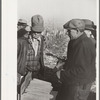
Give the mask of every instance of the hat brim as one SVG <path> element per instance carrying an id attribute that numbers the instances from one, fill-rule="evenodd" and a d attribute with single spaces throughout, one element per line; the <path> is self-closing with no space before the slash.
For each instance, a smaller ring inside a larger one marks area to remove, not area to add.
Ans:
<path id="1" fill-rule="evenodd" d="M 27 23 L 24 23 L 18 22 L 17 26 L 18 25 L 20 25 L 27 26 Z"/>
<path id="2" fill-rule="evenodd" d="M 79 28 L 65 28 L 68 30 L 77 30 Z"/>
<path id="3" fill-rule="evenodd" d="M 86 27 L 85 30 L 94 30 L 94 28 L 90 27 Z"/>
<path id="4" fill-rule="evenodd" d="M 38 26 L 34 26 L 33 28 L 32 26 L 32 31 L 39 32 L 40 32 L 44 31 L 44 27 Z"/>

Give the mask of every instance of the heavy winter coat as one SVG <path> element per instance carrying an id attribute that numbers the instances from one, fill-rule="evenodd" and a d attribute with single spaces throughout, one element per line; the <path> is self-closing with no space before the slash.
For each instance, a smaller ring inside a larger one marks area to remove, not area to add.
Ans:
<path id="1" fill-rule="evenodd" d="M 18 44 L 17 51 L 17 71 L 20 75 L 24 76 L 26 71 L 26 67 L 27 55 L 27 51 L 29 50 L 29 46 L 30 44 L 28 40 L 29 39 L 27 39 L 23 37 L 22 37 L 18 39 L 18 43 L 17 46 Z M 43 37 L 41 37 L 41 43 L 40 56 L 40 61 L 39 59 L 40 63 L 40 69 L 43 69 L 44 65 L 43 56 Z"/>
<path id="2" fill-rule="evenodd" d="M 67 84 L 65 83 L 70 84 L 87 84 L 94 81 L 96 76 L 96 72 L 95 63 L 96 53 L 95 46 L 92 42 L 86 35 L 85 33 L 78 38 L 74 40 L 71 40 L 68 45 L 68 50 L 67 55 L 68 57 L 64 66 L 65 70 L 66 71 L 61 71 L 61 79 L 62 83 Z"/>

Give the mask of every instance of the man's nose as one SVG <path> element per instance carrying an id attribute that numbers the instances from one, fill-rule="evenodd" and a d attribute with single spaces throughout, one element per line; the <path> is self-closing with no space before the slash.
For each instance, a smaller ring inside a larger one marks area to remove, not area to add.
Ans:
<path id="1" fill-rule="evenodd" d="M 68 33 L 66 29 L 64 29 L 64 34 L 67 35 L 68 35 Z"/>

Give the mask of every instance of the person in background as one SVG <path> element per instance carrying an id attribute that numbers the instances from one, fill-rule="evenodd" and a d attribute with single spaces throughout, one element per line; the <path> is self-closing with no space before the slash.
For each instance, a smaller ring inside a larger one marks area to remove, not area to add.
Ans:
<path id="1" fill-rule="evenodd" d="M 30 26 L 27 26 L 27 27 L 21 30 L 21 33 L 24 35 L 18 39 L 17 44 L 17 68 L 18 76 L 21 76 L 25 75 L 25 71 L 23 70 L 25 67 L 26 58 L 26 54 L 28 50 L 28 44 L 29 46 L 28 39 L 29 33 L 31 30 Z M 20 81 L 19 82 L 18 80 L 18 84 L 20 84 Z M 20 78 L 21 77 L 17 78 L 20 80 Z M 25 49 L 24 50 L 24 48 L 25 48 Z"/>
<path id="2" fill-rule="evenodd" d="M 29 51 L 29 46 L 28 37 L 29 33 L 31 30 L 30 26 L 26 26 L 28 27 L 21 29 L 20 33 L 23 35 L 19 38 L 18 37 L 17 44 L 17 89 L 18 95 L 20 93 L 20 89 L 21 81 L 22 77 L 26 74 L 26 68 L 25 70 L 26 66 L 27 56 L 26 56 L 28 49 Z"/>
<path id="3" fill-rule="evenodd" d="M 96 48 L 96 34 L 97 36 L 96 32 L 97 34 L 96 29 L 97 28 L 93 21 L 92 21 L 88 19 L 83 19 L 83 20 L 85 23 L 85 32 L 87 35 L 92 41 L 95 45 Z M 91 91 L 96 92 L 95 89 L 96 91 L 96 80 L 95 80 L 91 88 Z M 90 94 L 89 97 L 91 94 L 90 92 Z M 96 64 L 95 65 L 96 67 Z"/>
<path id="4" fill-rule="evenodd" d="M 90 92 L 90 89 L 92 84 L 95 80 L 96 76 L 95 62 L 96 54 L 95 46 L 92 42 L 90 38 L 88 38 L 86 34 L 84 32 L 85 28 L 85 24 L 83 20 L 79 19 L 73 19 L 67 22 L 67 23 L 63 25 L 64 29 L 66 29 L 69 37 L 70 37 L 70 42 L 69 40 L 68 46 L 67 59 L 63 65 L 63 67 L 64 69 L 59 70 L 61 71 L 57 71 L 57 76 L 61 82 L 62 84 L 62 85 L 57 95 L 56 100 L 87 100 L 88 96 Z"/>
<path id="5" fill-rule="evenodd" d="M 17 38 L 22 37 L 23 36 L 22 31 L 20 33 L 21 28 L 23 30 L 27 25 L 28 27 L 27 22 L 27 21 L 23 19 L 19 19 L 17 25 Z"/>
<path id="6" fill-rule="evenodd" d="M 17 30 L 19 30 L 26 27 L 27 25 L 27 21 L 24 19 L 19 19 L 18 22 L 17 26 Z"/>
<path id="7" fill-rule="evenodd" d="M 85 32 L 87 36 L 91 39 L 94 44 L 96 44 L 96 25 L 94 25 L 94 22 L 90 20 L 86 19 L 83 19 L 83 20 L 85 23 Z"/>

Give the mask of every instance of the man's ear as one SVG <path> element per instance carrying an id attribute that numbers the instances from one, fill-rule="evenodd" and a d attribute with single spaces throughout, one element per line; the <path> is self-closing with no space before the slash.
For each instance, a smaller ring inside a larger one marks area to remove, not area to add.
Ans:
<path id="1" fill-rule="evenodd" d="M 77 34 L 81 31 L 79 29 L 75 30 L 77 31 L 76 35 Z"/>

